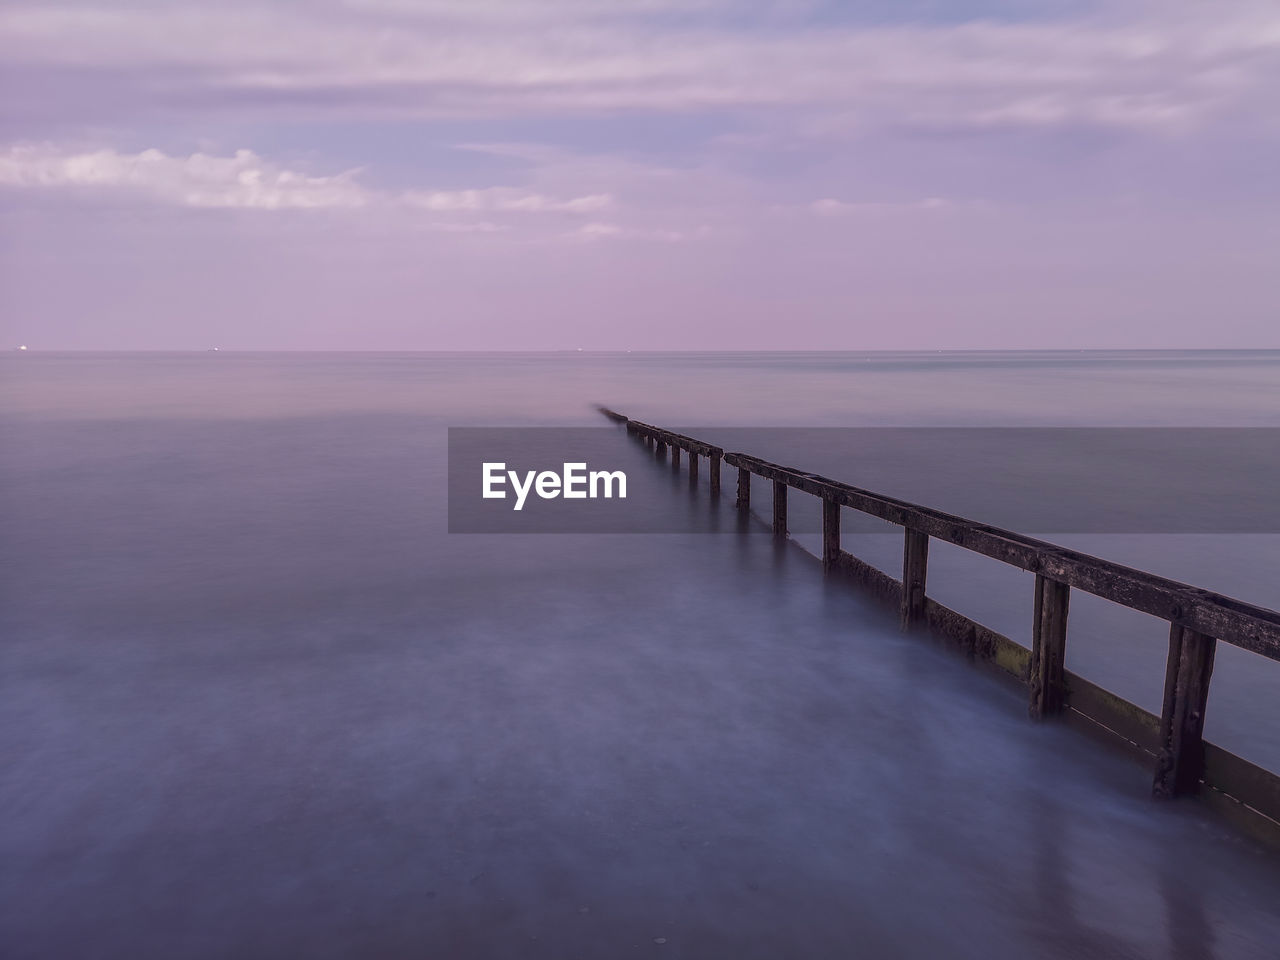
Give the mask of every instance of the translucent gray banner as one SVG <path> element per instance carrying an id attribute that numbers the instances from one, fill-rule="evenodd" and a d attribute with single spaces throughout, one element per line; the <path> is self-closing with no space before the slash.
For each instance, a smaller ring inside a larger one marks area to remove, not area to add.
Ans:
<path id="1" fill-rule="evenodd" d="M 738 452 L 1021 533 L 1280 533 L 1280 428 L 759 428 L 671 427 L 676 432 Z M 761 524 L 741 524 L 732 508 L 738 471 L 723 465 L 721 497 L 710 497 L 708 459 L 700 457 L 697 478 L 690 476 L 687 452 L 676 469 L 669 456 L 662 460 L 619 427 L 581 428 L 450 428 L 449 433 L 449 530 L 453 533 L 680 533 L 767 529 Z M 821 529 L 817 500 L 791 490 L 788 528 L 797 533 Z M 757 512 L 768 515 L 772 484 L 756 477 L 752 501 Z M 883 530 L 884 522 L 846 511 L 848 530 Z"/>

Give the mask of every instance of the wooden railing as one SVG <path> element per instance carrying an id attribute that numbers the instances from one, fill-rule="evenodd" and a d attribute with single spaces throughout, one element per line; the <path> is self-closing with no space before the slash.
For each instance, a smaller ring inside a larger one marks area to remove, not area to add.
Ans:
<path id="1" fill-rule="evenodd" d="M 737 469 L 737 509 L 750 511 L 752 475 L 772 482 L 772 527 L 775 537 L 787 537 L 788 495 L 793 488 L 822 501 L 822 563 L 828 571 L 852 576 L 898 606 L 904 629 L 921 623 L 956 641 L 973 657 L 992 663 L 1027 684 L 1030 716 L 1039 719 L 1061 715 L 1083 718 L 1155 762 L 1153 793 L 1160 798 L 1197 793 L 1280 841 L 1280 777 L 1203 740 L 1203 723 L 1217 642 L 1221 641 L 1280 661 L 1280 613 L 1033 538 L 720 447 L 599 408 L 657 455 L 679 465 L 682 450 L 687 455 L 691 476 L 696 479 L 700 456 L 709 459 L 711 493 L 719 494 L 722 462 Z M 1073 588 L 1170 622 L 1169 645 L 1162 712 L 1158 717 L 1064 669 L 1070 596 Z M 1035 574 L 1034 611 L 1029 649 L 932 600 L 926 593 L 929 540 L 941 540 Z M 902 579 L 897 581 L 841 548 L 840 513 L 846 506 L 904 528 Z"/>

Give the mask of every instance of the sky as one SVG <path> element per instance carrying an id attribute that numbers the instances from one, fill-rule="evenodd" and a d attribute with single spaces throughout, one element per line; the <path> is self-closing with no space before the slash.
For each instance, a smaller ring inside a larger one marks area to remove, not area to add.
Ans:
<path id="1" fill-rule="evenodd" d="M 1280 337 L 1280 3 L 1249 0 L 850 0 L 204 0 L 4 0 L 0 5 L 0 346 L 38 349 L 545 350 L 1276 348 Z"/>

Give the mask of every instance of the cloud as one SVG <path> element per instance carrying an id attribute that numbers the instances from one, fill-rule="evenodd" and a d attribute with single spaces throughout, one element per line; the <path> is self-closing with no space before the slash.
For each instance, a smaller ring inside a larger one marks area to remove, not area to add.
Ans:
<path id="1" fill-rule="evenodd" d="M 369 204 L 372 194 L 354 181 L 355 170 L 328 176 L 310 176 L 269 163 L 250 150 L 239 150 L 227 158 L 198 153 L 185 157 L 173 157 L 153 148 L 131 155 L 110 149 L 71 153 L 51 145 L 18 145 L 0 155 L 0 186 L 37 189 L 70 188 L 131 191 L 163 202 L 191 207 L 278 210 L 291 209 L 358 208 Z"/>
<path id="2" fill-rule="evenodd" d="M 591 222 L 580 227 L 568 236 L 572 239 L 594 241 L 614 239 L 630 239 L 676 243 L 682 242 L 686 235 L 680 231 L 664 229 L 655 229 L 636 227 L 624 227 L 615 223 L 603 222 Z"/>
<path id="3" fill-rule="evenodd" d="M 504 224 L 499 224 L 487 221 L 436 221 L 428 224 L 429 229 L 445 232 L 460 233 L 493 233 L 509 231 L 510 227 Z"/>
<path id="4" fill-rule="evenodd" d="M 538 193 L 531 193 L 511 188 L 495 187 L 477 190 L 423 192 L 411 191 L 402 194 L 402 200 L 407 204 L 435 211 L 488 211 L 545 213 L 549 212 L 578 213 L 589 213 L 608 209 L 613 206 L 613 197 L 607 194 L 593 194 L 567 199 L 558 199 Z"/>
<path id="5" fill-rule="evenodd" d="M 927 211 L 944 209 L 953 205 L 950 201 L 939 197 L 928 197 L 913 201 L 899 202 L 866 201 L 850 202 L 828 197 L 813 201 L 807 208 L 811 213 L 825 217 L 839 217 L 871 212 L 920 210 Z"/>
<path id="6" fill-rule="evenodd" d="M 616 236 L 622 234 L 622 229 L 615 224 L 596 222 L 591 222 L 579 228 L 578 232 L 581 236 L 594 239 Z"/>
<path id="7" fill-rule="evenodd" d="M 300 4 L 197 4 L 184 0 L 149 6 L 26 1 L 0 10 L 0 51 L 17 71 L 63 71 L 73 84 L 112 73 L 168 72 L 174 88 L 151 96 L 151 105 L 176 102 L 185 110 L 233 102 L 344 113 L 379 108 L 424 118 L 625 111 L 800 110 L 809 130 L 831 134 L 876 127 L 986 130 L 1085 127 L 1151 131 L 1182 130 L 1243 105 L 1263 106 L 1275 98 L 1280 65 L 1280 13 L 1273 5 L 1231 0 L 1207 6 L 1176 2 L 1150 6 L 1120 1 L 1088 16 L 1019 22 L 837 23 L 817 27 L 802 18 L 808 4 L 764 3 L 743 10 L 706 0 L 686 19 L 677 0 L 498 2 L 461 3 L 354 0 Z"/>
<path id="8" fill-rule="evenodd" d="M 734 8 L 735 0 L 539 0 L 535 4 L 525 0 L 469 0 L 465 4 L 453 0 L 337 0 L 339 7 L 366 13 L 390 14 L 433 22 L 514 23 L 542 23 L 570 18 L 587 22 L 632 19 L 675 13 L 684 16 L 721 13 Z M 789 4 L 779 3 L 780 8 Z"/>
<path id="9" fill-rule="evenodd" d="M 229 157 L 196 153 L 186 157 L 171 156 L 152 148 L 131 155 L 110 149 L 77 152 L 49 144 L 12 146 L 0 155 L 0 186 L 24 189 L 76 189 L 92 192 L 125 191 L 164 203 L 188 207 L 271 210 L 355 209 L 368 207 L 403 208 L 442 214 L 589 214 L 613 208 L 613 196 L 599 192 L 565 199 L 509 187 L 499 187 L 454 191 L 407 191 L 397 194 L 370 189 L 357 182 L 355 169 L 327 176 L 310 176 L 266 160 L 249 150 L 239 150 Z M 503 228 L 488 221 L 446 221 L 447 229 L 490 232 Z"/>

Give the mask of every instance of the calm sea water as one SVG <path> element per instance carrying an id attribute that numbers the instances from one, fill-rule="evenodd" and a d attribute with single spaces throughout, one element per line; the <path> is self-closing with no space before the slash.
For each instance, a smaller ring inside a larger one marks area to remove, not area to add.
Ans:
<path id="1" fill-rule="evenodd" d="M 1148 773 L 1067 730 L 1028 724 L 1020 694 L 920 638 L 903 637 L 885 611 L 820 576 L 807 535 L 778 548 L 765 537 L 678 535 L 447 535 L 445 439 L 449 425 L 599 425 L 595 401 L 655 423 L 718 426 L 1280 426 L 1280 353 L 1147 353 L 658 355 L 196 354 L 9 356 L 0 361 L 0 637 L 0 954 L 17 957 L 540 956 L 832 956 L 856 946 L 871 956 L 1271 957 L 1279 934 L 1280 864 L 1189 804 L 1151 806 Z M 1271 607 L 1279 605 L 1280 536 L 1057 536 L 1083 549 Z M 1167 633 L 1158 620 L 1074 597 L 1067 666 L 1152 709 L 1159 707 Z M 1280 664 L 1220 648 L 1206 727 L 1211 740 L 1280 769 Z M 936 544 L 929 560 L 932 595 L 1025 642 L 1032 608 L 1029 576 Z M 898 563 L 899 539 L 858 533 L 845 546 L 890 570 Z M 632 476 L 646 496 L 670 488 L 670 476 L 641 470 Z"/>

